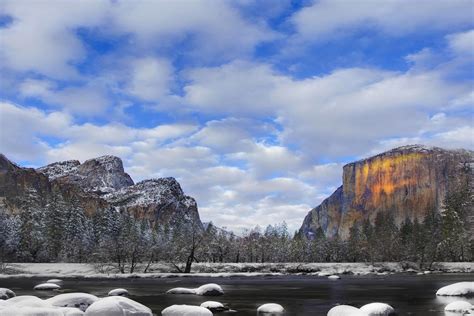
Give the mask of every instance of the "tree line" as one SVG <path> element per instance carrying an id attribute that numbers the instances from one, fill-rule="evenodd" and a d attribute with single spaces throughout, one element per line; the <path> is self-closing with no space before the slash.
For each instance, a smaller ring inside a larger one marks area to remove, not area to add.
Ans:
<path id="1" fill-rule="evenodd" d="M 153 263 L 164 262 L 170 265 L 178 272 L 191 272 L 193 262 L 241 263 L 246 262 L 262 263 L 271 262 L 378 262 L 385 261 L 400 262 L 404 261 L 417 263 L 420 268 L 429 268 L 435 261 L 474 261 L 474 248 L 472 220 L 473 197 L 469 185 L 447 193 L 442 213 L 432 210 L 422 219 L 413 221 L 408 218 L 398 226 L 391 212 L 379 212 L 373 222 L 367 220 L 355 224 L 350 230 L 349 237 L 344 240 L 337 236 L 328 239 L 321 228 L 310 238 L 299 233 L 290 234 L 285 223 L 270 225 L 263 229 L 258 226 L 239 235 L 217 227 L 211 223 L 203 227 L 200 222 L 190 222 L 189 217 L 178 220 L 171 225 L 150 226 L 149 222 L 109 209 L 98 212 L 91 217 L 86 216 L 82 209 L 74 207 L 74 203 L 54 203 L 54 207 L 37 208 L 31 207 L 16 215 L 8 215 L 0 209 L 0 262 L 83 262 L 110 263 L 122 273 L 147 272 Z"/>

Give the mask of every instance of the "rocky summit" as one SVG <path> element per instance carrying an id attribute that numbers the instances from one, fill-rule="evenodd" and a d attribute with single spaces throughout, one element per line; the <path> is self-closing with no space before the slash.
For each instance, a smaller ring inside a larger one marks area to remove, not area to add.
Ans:
<path id="1" fill-rule="evenodd" d="M 133 180 L 124 170 L 122 160 L 114 156 L 104 156 L 88 160 L 81 164 L 78 160 L 73 160 L 53 163 L 37 169 L 20 167 L 0 153 L 0 209 L 4 209 L 8 214 L 17 214 L 34 209 L 45 209 L 51 207 L 61 209 L 73 208 L 82 210 L 87 216 L 92 216 L 99 211 L 109 209 L 124 213 L 128 213 L 138 218 L 148 219 L 153 225 L 166 224 L 171 224 L 179 219 L 184 219 L 202 226 L 200 221 L 196 200 L 184 194 L 179 183 L 173 178 L 167 178 L 147 180 L 134 184 Z"/>
<path id="2" fill-rule="evenodd" d="M 120 158 L 108 155 L 88 160 L 81 164 L 78 160 L 73 160 L 62 162 L 57 162 L 37 169 L 37 171 L 46 175 L 51 180 L 55 180 L 59 182 L 74 184 L 78 186 L 87 192 L 93 192 L 99 195 L 110 193 L 116 190 L 133 185 L 134 183 L 130 176 L 124 171 L 123 164 Z"/>
<path id="3" fill-rule="evenodd" d="M 406 218 L 422 220 L 429 210 L 441 211 L 446 193 L 455 182 L 469 180 L 472 184 L 474 160 L 474 152 L 466 150 L 447 150 L 436 147 L 429 147 L 418 145 L 413 145 L 396 148 L 372 157 L 344 165 L 342 184 L 333 194 L 309 212 L 299 231 L 309 237 L 315 234 L 320 227 L 329 238 L 338 235 L 343 239 L 348 237 L 350 228 L 355 224 L 366 219 L 373 221 L 378 212 L 391 212 L 397 224 L 401 224 Z"/>

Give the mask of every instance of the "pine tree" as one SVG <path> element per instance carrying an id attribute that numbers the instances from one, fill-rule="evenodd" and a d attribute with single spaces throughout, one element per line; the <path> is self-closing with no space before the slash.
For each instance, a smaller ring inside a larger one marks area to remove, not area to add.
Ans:
<path id="1" fill-rule="evenodd" d="M 443 247 L 444 252 L 447 258 L 452 261 L 463 261 L 468 258 L 470 251 L 470 246 L 469 239 L 472 233 L 472 229 L 469 224 L 468 217 L 469 213 L 472 212 L 473 203 L 469 184 L 462 185 L 464 186 L 458 185 L 447 192 L 444 202 L 444 210 L 442 213 L 442 225 Z"/>
<path id="2" fill-rule="evenodd" d="M 347 259 L 347 261 L 356 262 L 360 261 L 362 257 L 361 253 L 363 248 L 363 241 L 362 230 L 359 223 L 356 223 L 350 228 L 349 237 L 347 241 L 347 254 L 346 252 L 345 256 Z"/>
<path id="3" fill-rule="evenodd" d="M 412 261 L 413 259 L 412 254 L 414 251 L 413 249 L 414 247 L 412 238 L 413 234 L 413 224 L 408 216 L 402 224 L 399 231 L 399 237 L 401 249 L 400 253 L 399 260 L 405 260 Z"/>

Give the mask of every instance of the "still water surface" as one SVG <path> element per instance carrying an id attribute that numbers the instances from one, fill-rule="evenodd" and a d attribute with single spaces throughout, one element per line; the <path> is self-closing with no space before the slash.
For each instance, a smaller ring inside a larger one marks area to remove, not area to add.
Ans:
<path id="1" fill-rule="evenodd" d="M 85 292 L 104 297 L 110 289 L 125 288 L 129 290 L 131 298 L 151 308 L 156 315 L 161 315 L 161 309 L 174 304 L 185 304 L 198 305 L 207 300 L 217 300 L 238 311 L 236 315 L 256 315 L 256 308 L 263 303 L 274 302 L 283 305 L 287 311 L 286 315 L 325 315 L 330 308 L 337 304 L 347 304 L 359 307 L 370 302 L 385 302 L 393 306 L 400 315 L 445 315 L 443 309 L 446 304 L 460 298 L 446 298 L 434 296 L 437 289 L 448 284 L 464 281 L 474 281 L 474 274 L 434 274 L 425 276 L 409 275 L 367 276 L 344 276 L 339 280 L 330 280 L 324 277 L 300 276 L 244 277 L 218 278 L 195 277 L 154 279 L 66 279 L 61 292 Z M 32 290 L 33 286 L 46 280 L 35 278 L 0 279 L 0 286 L 12 289 L 19 295 L 34 295 L 44 298 L 54 296 L 53 292 L 40 292 Z M 225 295 L 217 298 L 188 295 L 168 295 L 164 293 L 169 289 L 175 287 L 197 287 L 206 283 L 218 283 L 224 288 Z M 474 298 L 466 299 L 474 305 Z"/>

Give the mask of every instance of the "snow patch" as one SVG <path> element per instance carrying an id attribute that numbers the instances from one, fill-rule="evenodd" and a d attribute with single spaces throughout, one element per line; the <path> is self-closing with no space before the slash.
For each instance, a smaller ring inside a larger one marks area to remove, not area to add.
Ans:
<path id="1" fill-rule="evenodd" d="M 87 316 L 118 316 L 116 315 L 125 316 L 152 316 L 152 311 L 147 307 L 137 302 L 125 297 L 119 296 L 112 296 L 103 298 L 90 305 L 85 314 Z"/>
<path id="2" fill-rule="evenodd" d="M 65 313 L 60 309 L 55 308 L 33 307 L 17 307 L 11 306 L 13 307 L 8 307 L 0 310 L 0 316 L 61 316 L 70 315 Z"/>
<path id="3" fill-rule="evenodd" d="M 70 307 L 64 307 L 59 309 L 63 312 L 64 316 L 84 316 L 85 314 L 84 312 L 79 309 Z"/>
<path id="4" fill-rule="evenodd" d="M 5 288 L 0 288 L 0 300 L 6 300 L 10 298 L 15 297 L 16 295 L 12 290 Z"/>
<path id="5" fill-rule="evenodd" d="M 80 277 L 93 278 L 156 278 L 179 277 L 244 277 L 267 276 L 302 273 L 302 274 L 323 276 L 348 274 L 357 275 L 372 275 L 382 271 L 389 271 L 393 273 L 403 273 L 417 271 L 410 269 L 406 270 L 401 263 L 394 263 L 387 262 L 374 264 L 362 263 L 263 263 L 193 263 L 193 273 L 174 273 L 174 267 L 160 263 L 152 264 L 148 273 L 121 274 L 118 270 L 114 273 L 98 273 L 93 264 L 83 263 L 13 263 L 9 265 L 16 274 L 1 274 L 0 278 L 36 277 L 49 278 L 76 278 Z M 447 273 L 471 273 L 474 269 L 474 262 L 448 262 L 446 263 L 437 263 L 434 267 L 435 271 Z"/>
<path id="6" fill-rule="evenodd" d="M 394 314 L 395 311 L 394 308 L 389 305 L 385 303 L 380 303 L 376 302 L 374 303 L 370 303 L 365 305 L 360 308 L 360 310 L 364 312 L 369 316 L 388 316 Z"/>
<path id="7" fill-rule="evenodd" d="M 192 288 L 188 288 L 180 287 L 171 289 L 167 291 L 167 294 L 192 294 L 204 296 L 219 296 L 224 294 L 224 292 L 222 288 L 218 285 L 214 283 L 209 283 L 193 289 Z"/>
<path id="8" fill-rule="evenodd" d="M 51 280 L 47 280 L 46 283 L 52 283 L 60 285 L 64 282 L 63 281 L 59 279 L 49 279 Z"/>
<path id="9" fill-rule="evenodd" d="M 203 302 L 200 306 L 208 309 L 213 312 L 223 311 L 228 309 L 222 303 L 215 301 L 205 301 L 207 302 Z"/>
<path id="10" fill-rule="evenodd" d="M 161 312 L 162 316 L 213 316 L 212 312 L 208 309 L 200 306 L 182 305 L 173 305 L 166 308 Z"/>
<path id="11" fill-rule="evenodd" d="M 85 312 L 90 305 L 99 300 L 99 298 L 93 295 L 86 293 L 66 293 L 64 294 L 60 294 L 46 300 L 50 304 L 57 307 L 74 307 L 79 309 Z"/>
<path id="12" fill-rule="evenodd" d="M 257 313 L 268 314 L 268 313 L 275 314 L 282 313 L 284 312 L 284 308 L 280 305 L 275 303 L 267 303 L 262 305 L 257 309 Z"/>
<path id="13" fill-rule="evenodd" d="M 329 279 L 335 280 L 340 279 L 340 276 L 336 275 L 332 275 L 328 276 L 328 280 Z"/>
<path id="14" fill-rule="evenodd" d="M 328 313 L 327 312 L 327 316 L 368 316 L 366 313 L 355 307 L 347 305 L 339 305 L 330 309 Z"/>
<path id="15" fill-rule="evenodd" d="M 471 303 L 464 301 L 455 301 L 445 306 L 447 307 L 443 310 L 450 312 L 461 313 L 467 313 L 473 309 L 473 305 Z"/>
<path id="16" fill-rule="evenodd" d="M 34 288 L 34 290 L 57 290 L 61 288 L 62 287 L 57 284 L 53 283 L 41 283 L 43 284 L 36 285 Z"/>
<path id="17" fill-rule="evenodd" d="M 114 289 L 108 292 L 108 296 L 128 296 L 129 294 L 129 293 L 126 289 L 120 288 L 116 289 Z"/>
<path id="18" fill-rule="evenodd" d="M 6 301 L 7 305 L 13 307 L 26 307 L 45 308 L 52 308 L 52 305 L 48 302 L 41 299 L 35 296 L 25 295 L 21 296 L 18 296 L 11 298 Z"/>
<path id="19" fill-rule="evenodd" d="M 195 289 L 197 295 L 208 296 L 217 296 L 224 295 L 224 292 L 222 288 L 218 285 L 214 283 L 210 283 L 200 286 L 199 288 Z"/>
<path id="20" fill-rule="evenodd" d="M 474 282 L 459 282 L 440 288 L 436 293 L 436 295 L 443 296 L 474 296 Z"/>

